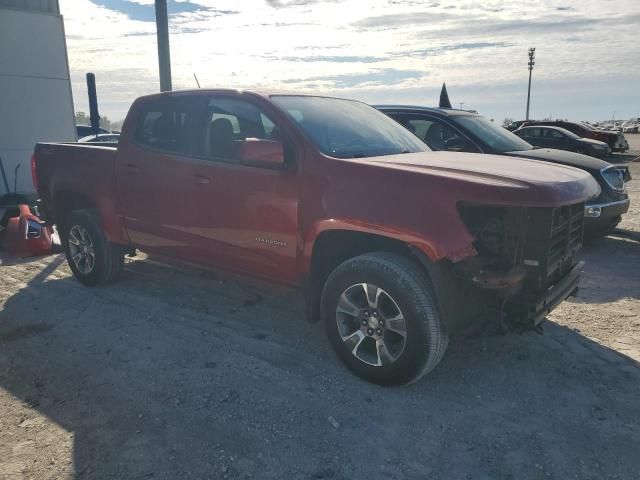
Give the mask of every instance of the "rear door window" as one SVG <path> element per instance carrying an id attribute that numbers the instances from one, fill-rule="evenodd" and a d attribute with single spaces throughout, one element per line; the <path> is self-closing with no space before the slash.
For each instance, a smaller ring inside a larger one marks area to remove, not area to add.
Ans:
<path id="1" fill-rule="evenodd" d="M 174 99 L 162 99 L 145 106 L 139 117 L 135 132 L 135 140 L 139 145 L 157 150 L 175 153 L 190 154 L 194 153 L 192 130 L 190 126 L 193 120 L 192 102 L 186 98 L 182 97 Z"/>

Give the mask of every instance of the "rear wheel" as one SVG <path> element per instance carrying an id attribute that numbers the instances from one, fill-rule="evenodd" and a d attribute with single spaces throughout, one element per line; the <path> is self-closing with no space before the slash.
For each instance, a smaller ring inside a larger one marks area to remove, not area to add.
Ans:
<path id="1" fill-rule="evenodd" d="M 75 277 L 84 285 L 91 286 L 112 282 L 119 276 L 123 267 L 124 259 L 124 254 L 118 246 L 111 244 L 104 234 L 95 213 L 91 210 L 76 210 L 69 214 L 62 229 L 62 242 L 68 263 Z"/>
<path id="2" fill-rule="evenodd" d="M 383 252 L 362 255 L 351 259 L 338 266 L 328 278 L 322 293 L 322 313 L 330 342 L 344 364 L 357 375 L 371 382 L 386 385 L 397 385 L 411 383 L 434 369 L 443 357 L 449 339 L 442 324 L 435 296 L 426 273 L 414 262 L 401 255 Z"/>

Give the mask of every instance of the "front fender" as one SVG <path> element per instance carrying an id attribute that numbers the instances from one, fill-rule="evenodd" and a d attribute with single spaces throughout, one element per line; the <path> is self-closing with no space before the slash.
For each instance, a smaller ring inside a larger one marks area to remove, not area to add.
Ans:
<path id="1" fill-rule="evenodd" d="M 422 234 L 415 232 L 383 225 L 373 224 L 352 219 L 323 219 L 315 222 L 307 228 L 303 237 L 303 252 L 301 268 L 302 272 L 309 272 L 310 270 L 313 251 L 316 241 L 323 233 L 334 230 L 348 231 L 375 235 L 404 243 L 427 257 L 431 263 L 446 258 L 454 262 L 476 254 L 475 250 L 472 244 L 472 238 L 469 234 L 467 245 L 453 252 L 447 249 L 445 245 L 439 245 L 431 239 L 427 238 Z"/>

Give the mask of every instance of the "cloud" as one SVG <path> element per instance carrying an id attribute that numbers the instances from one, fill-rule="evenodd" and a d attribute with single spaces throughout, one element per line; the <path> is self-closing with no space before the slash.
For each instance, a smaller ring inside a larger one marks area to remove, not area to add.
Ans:
<path id="1" fill-rule="evenodd" d="M 283 83 L 292 84 L 306 84 L 311 82 L 315 85 L 324 85 L 325 88 L 351 88 L 361 86 L 370 86 L 391 85 L 411 79 L 417 79 L 427 75 L 427 73 L 419 70 L 401 70 L 389 68 L 385 69 L 376 69 L 363 73 L 354 73 L 311 77 L 300 79 L 288 79 Z"/>
<path id="2" fill-rule="evenodd" d="M 532 7 L 518 0 L 366 0 L 173 0 L 168 0 L 173 88 L 194 88 L 194 71 L 203 86 L 255 89 L 289 89 L 384 101 L 424 103 L 446 82 L 451 94 L 471 108 L 490 111 L 493 116 L 519 116 L 528 78 L 527 49 L 535 45 L 537 56 L 533 79 L 535 107 L 548 110 L 549 102 L 563 97 L 551 94 L 547 84 L 565 93 L 579 91 L 586 106 L 600 104 L 593 99 L 604 97 L 609 104 L 607 115 L 616 110 L 616 116 L 638 115 L 630 110 L 640 104 L 640 91 L 627 86 L 640 83 L 640 64 L 638 59 L 637 26 L 640 22 L 640 6 L 636 0 L 616 0 L 616 9 L 599 0 L 576 2 L 549 0 Z M 159 90 L 153 0 L 59 0 L 64 17 L 74 97 L 78 109 L 86 109 L 85 72 L 96 72 L 102 111 L 112 119 L 122 118 L 134 97 Z M 571 117 L 571 111 L 587 114 L 588 108 L 577 109 L 575 100 L 564 113 L 554 105 L 554 114 Z M 628 92 L 625 102 L 609 90 Z M 588 78 L 589 88 L 577 90 L 576 85 L 585 85 Z"/>
<path id="3" fill-rule="evenodd" d="M 271 57 L 272 60 L 294 62 L 317 62 L 340 63 L 375 63 L 387 60 L 386 57 L 347 55 L 342 56 L 334 55 L 313 55 L 309 56 L 295 56 L 275 57 Z"/>
<path id="4" fill-rule="evenodd" d="M 274 8 L 280 8 L 296 6 L 305 6 L 318 3 L 325 2 L 336 2 L 340 0 L 265 0 L 268 5 Z"/>
<path id="5" fill-rule="evenodd" d="M 426 48 L 422 49 L 401 51 L 394 54 L 396 56 L 403 57 L 401 56 L 414 57 L 428 57 L 440 55 L 445 55 L 447 52 L 469 50 L 476 50 L 490 48 L 495 48 L 510 47 L 514 45 L 512 44 L 504 42 L 470 42 L 468 43 L 463 43 Z"/>
<path id="6" fill-rule="evenodd" d="M 420 25 L 427 25 L 451 19 L 458 18 L 458 15 L 442 12 L 418 12 L 411 12 L 395 13 L 368 17 L 355 21 L 352 25 L 358 29 L 382 28 L 387 29 L 394 29 L 405 28 L 409 26 Z"/>

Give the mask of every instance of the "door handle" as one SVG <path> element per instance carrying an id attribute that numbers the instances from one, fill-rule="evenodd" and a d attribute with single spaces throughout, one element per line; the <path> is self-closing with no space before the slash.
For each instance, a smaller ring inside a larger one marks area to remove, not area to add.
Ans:
<path id="1" fill-rule="evenodd" d="M 135 164 L 130 163 L 126 165 L 126 166 L 129 171 L 133 173 L 137 173 L 140 171 L 139 167 Z"/>
<path id="2" fill-rule="evenodd" d="M 195 183 L 200 184 L 210 184 L 210 182 L 209 178 L 206 177 L 201 175 L 195 174 L 193 176 Z"/>

